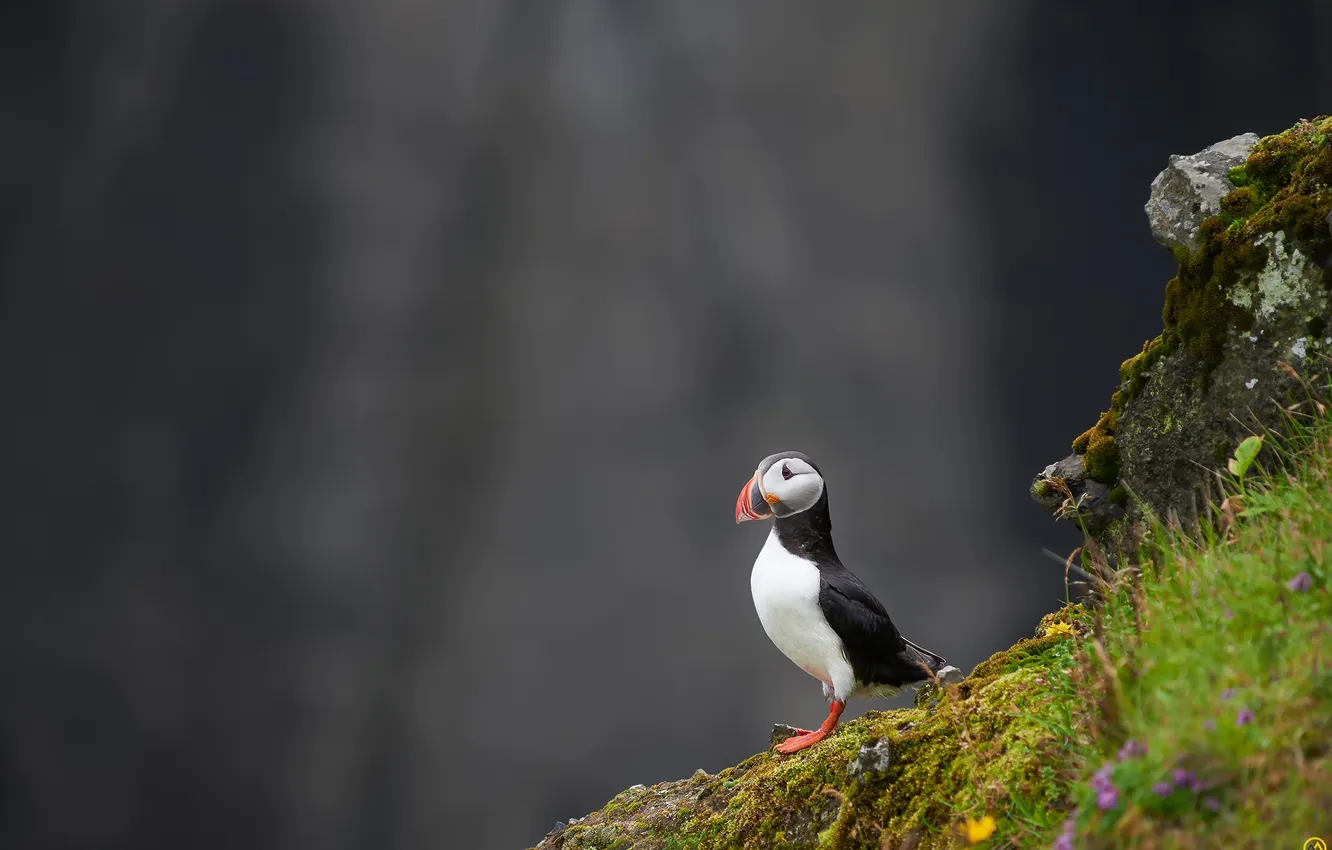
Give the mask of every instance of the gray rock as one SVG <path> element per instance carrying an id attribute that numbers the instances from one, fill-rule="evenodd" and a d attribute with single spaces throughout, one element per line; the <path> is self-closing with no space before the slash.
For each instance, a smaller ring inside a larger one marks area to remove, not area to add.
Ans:
<path id="1" fill-rule="evenodd" d="M 946 685 L 959 683 L 965 679 L 965 674 L 958 668 L 949 664 L 937 672 L 936 676 L 942 684 Z"/>
<path id="2" fill-rule="evenodd" d="M 1110 500 L 1110 485 L 1085 476 L 1082 455 L 1072 454 L 1057 462 L 1049 465 L 1036 476 L 1031 489 L 1032 496 L 1043 508 L 1058 515 L 1069 497 L 1054 485 L 1055 480 L 1062 480 L 1067 487 L 1077 507 L 1076 514 L 1068 512 L 1069 517 L 1077 516 L 1081 521 L 1084 529 L 1094 535 L 1106 528 L 1110 522 L 1123 516 L 1124 508 Z"/>
<path id="3" fill-rule="evenodd" d="M 1246 133 L 1215 144 L 1193 155 L 1171 155 L 1168 166 L 1152 181 L 1150 196 L 1145 208 L 1156 241 L 1167 247 L 1183 247 L 1191 251 L 1198 248 L 1197 234 L 1200 222 L 1219 213 L 1220 199 L 1236 187 L 1226 178 L 1229 169 L 1243 163 L 1260 137 L 1252 133 Z"/>
<path id="4" fill-rule="evenodd" d="M 891 763 L 890 754 L 890 740 L 885 737 L 871 743 L 861 744 L 857 756 L 850 761 L 847 768 L 848 775 L 854 777 L 882 775 L 886 773 Z"/>
<path id="5" fill-rule="evenodd" d="M 777 723 L 773 725 L 770 735 L 769 747 L 774 746 L 784 741 L 801 733 L 797 728 L 784 724 Z"/>

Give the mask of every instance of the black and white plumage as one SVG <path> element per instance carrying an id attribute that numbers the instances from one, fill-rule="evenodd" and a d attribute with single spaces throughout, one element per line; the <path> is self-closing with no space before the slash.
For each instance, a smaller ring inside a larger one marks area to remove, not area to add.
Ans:
<path id="1" fill-rule="evenodd" d="M 822 682 L 825 695 L 833 705 L 822 729 L 807 732 L 778 746 L 781 752 L 792 752 L 818 741 L 834 728 L 845 702 L 853 696 L 889 696 L 908 684 L 924 681 L 946 669 L 945 659 L 903 638 L 883 606 L 868 588 L 840 562 L 833 543 L 826 482 L 810 457 L 798 452 L 784 452 L 765 458 L 737 498 L 736 522 L 774 517 L 774 525 L 751 572 L 751 589 L 758 617 L 772 642 L 795 664 Z"/>

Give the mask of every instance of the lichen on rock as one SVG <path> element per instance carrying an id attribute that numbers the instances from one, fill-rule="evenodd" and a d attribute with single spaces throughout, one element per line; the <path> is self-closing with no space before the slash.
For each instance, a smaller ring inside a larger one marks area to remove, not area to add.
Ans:
<path id="1" fill-rule="evenodd" d="M 1231 302 L 1265 318 L 1271 319 L 1279 308 L 1306 308 L 1318 287 L 1309 285 L 1321 280 L 1322 269 L 1315 266 L 1307 255 L 1297 247 L 1287 248 L 1284 230 L 1262 235 L 1254 242 L 1255 246 L 1268 248 L 1269 255 L 1261 271 L 1257 274 L 1254 287 L 1236 286 L 1230 292 Z"/>
<path id="2" fill-rule="evenodd" d="M 1160 516 L 1192 517 L 1206 498 L 1213 470 L 1223 465 L 1227 453 L 1242 436 L 1277 424 L 1296 384 L 1282 364 L 1328 352 L 1329 289 L 1332 285 L 1332 118 L 1322 117 L 1260 140 L 1240 135 L 1190 157 L 1172 157 L 1170 166 L 1155 180 L 1147 210 L 1158 239 L 1173 249 L 1180 268 L 1166 286 L 1162 333 L 1122 365 L 1109 408 L 1072 444 L 1082 477 L 1063 475 L 1071 494 L 1056 500 L 1053 480 L 1077 465 L 1070 457 L 1037 475 L 1032 497 L 1058 516 L 1073 516 L 1112 553 L 1144 508 Z M 1097 500 L 1101 489 L 1133 496 L 1120 516 Z"/>

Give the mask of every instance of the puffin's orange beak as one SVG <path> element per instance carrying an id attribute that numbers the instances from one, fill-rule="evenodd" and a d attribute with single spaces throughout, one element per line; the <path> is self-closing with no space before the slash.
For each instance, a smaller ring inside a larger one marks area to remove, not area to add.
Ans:
<path id="1" fill-rule="evenodd" d="M 755 477 L 751 477 L 741 489 L 736 502 L 735 519 L 737 524 L 745 521 L 766 519 L 772 516 L 771 511 L 767 508 L 768 500 L 759 490 Z"/>

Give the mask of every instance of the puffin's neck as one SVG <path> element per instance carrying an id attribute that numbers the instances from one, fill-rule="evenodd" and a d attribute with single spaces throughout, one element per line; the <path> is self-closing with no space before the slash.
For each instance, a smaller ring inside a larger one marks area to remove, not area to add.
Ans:
<path id="1" fill-rule="evenodd" d="M 825 488 L 818 501 L 809 509 L 790 516 L 774 519 L 774 533 L 785 549 L 793 554 L 813 560 L 826 559 L 838 560 L 832 538 L 828 498 Z"/>

